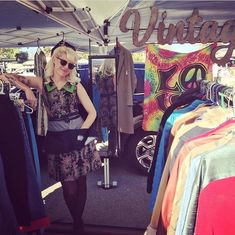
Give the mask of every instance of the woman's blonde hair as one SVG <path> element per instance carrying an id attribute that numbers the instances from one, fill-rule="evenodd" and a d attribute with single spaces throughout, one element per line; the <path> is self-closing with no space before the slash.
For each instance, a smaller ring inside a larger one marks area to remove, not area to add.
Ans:
<path id="1" fill-rule="evenodd" d="M 101 73 L 102 75 L 111 76 L 109 75 L 114 75 L 115 73 L 115 59 L 104 59 L 104 60 L 99 69 L 99 73 Z"/>
<path id="2" fill-rule="evenodd" d="M 60 46 L 55 49 L 51 58 L 48 62 L 45 68 L 45 71 L 44 75 L 46 82 L 48 82 L 52 81 L 51 79 L 54 74 L 54 63 L 53 61 L 55 57 L 59 57 L 63 54 L 65 53 L 67 56 L 68 60 L 73 62 L 75 64 L 77 63 L 78 57 L 77 53 L 73 49 L 66 46 Z M 69 82 L 74 83 L 80 81 L 80 79 L 77 75 L 76 66 L 72 69 L 69 75 L 68 80 Z"/>

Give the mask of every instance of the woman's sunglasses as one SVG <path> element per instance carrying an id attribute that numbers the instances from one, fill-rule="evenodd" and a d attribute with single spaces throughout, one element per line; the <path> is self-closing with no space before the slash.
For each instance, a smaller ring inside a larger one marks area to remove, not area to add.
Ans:
<path id="1" fill-rule="evenodd" d="M 76 65 L 75 64 L 69 63 L 65 60 L 58 57 L 56 58 L 60 60 L 60 64 L 63 66 L 66 66 L 68 63 L 68 67 L 71 71 Z"/>

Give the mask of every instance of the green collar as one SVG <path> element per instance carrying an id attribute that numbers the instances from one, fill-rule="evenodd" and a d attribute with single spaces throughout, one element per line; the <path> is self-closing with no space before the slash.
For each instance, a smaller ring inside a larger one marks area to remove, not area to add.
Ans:
<path id="1" fill-rule="evenodd" d="M 61 89 L 63 89 L 68 92 L 71 93 L 73 93 L 76 86 L 76 83 L 67 82 Z M 47 82 L 45 83 L 45 87 L 48 93 L 49 92 L 50 92 L 56 89 L 57 89 L 57 88 L 52 80 L 51 82 Z"/>

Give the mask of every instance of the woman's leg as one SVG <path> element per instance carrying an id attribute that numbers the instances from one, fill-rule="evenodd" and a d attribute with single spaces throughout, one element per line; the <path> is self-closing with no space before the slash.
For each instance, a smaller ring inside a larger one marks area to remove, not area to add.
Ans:
<path id="1" fill-rule="evenodd" d="M 83 230 L 83 226 L 82 217 L 87 197 L 87 191 L 86 176 L 81 176 L 78 180 L 74 181 L 67 181 L 61 182 L 63 191 L 64 199 L 67 205 L 74 222 L 74 229 L 77 230 Z"/>
<path id="2" fill-rule="evenodd" d="M 78 198 L 79 203 L 77 203 L 76 208 L 76 215 L 75 226 L 78 227 L 83 227 L 82 215 L 83 215 L 84 210 L 87 198 L 87 185 L 86 176 L 83 176 L 78 179 L 80 180 L 77 180 Z"/>

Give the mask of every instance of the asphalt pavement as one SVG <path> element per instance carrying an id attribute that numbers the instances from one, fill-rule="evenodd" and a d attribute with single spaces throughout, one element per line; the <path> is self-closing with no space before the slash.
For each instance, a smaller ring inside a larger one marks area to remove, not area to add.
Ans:
<path id="1" fill-rule="evenodd" d="M 88 198 L 83 217 L 85 225 L 86 234 L 97 235 L 142 235 L 150 221 L 149 200 L 150 195 L 146 191 L 146 176 L 137 171 L 130 166 L 127 159 L 123 157 L 109 159 L 109 177 L 104 178 L 104 167 L 88 175 Z M 71 234 L 71 218 L 62 196 L 62 190 L 60 184 L 49 178 L 47 173 L 45 161 L 41 168 L 41 174 L 43 186 L 43 192 L 46 212 L 51 221 L 51 226 L 46 231 L 46 235 L 51 235 L 58 234 L 63 235 Z M 103 183 L 109 180 L 109 183 L 104 190 Z"/>

